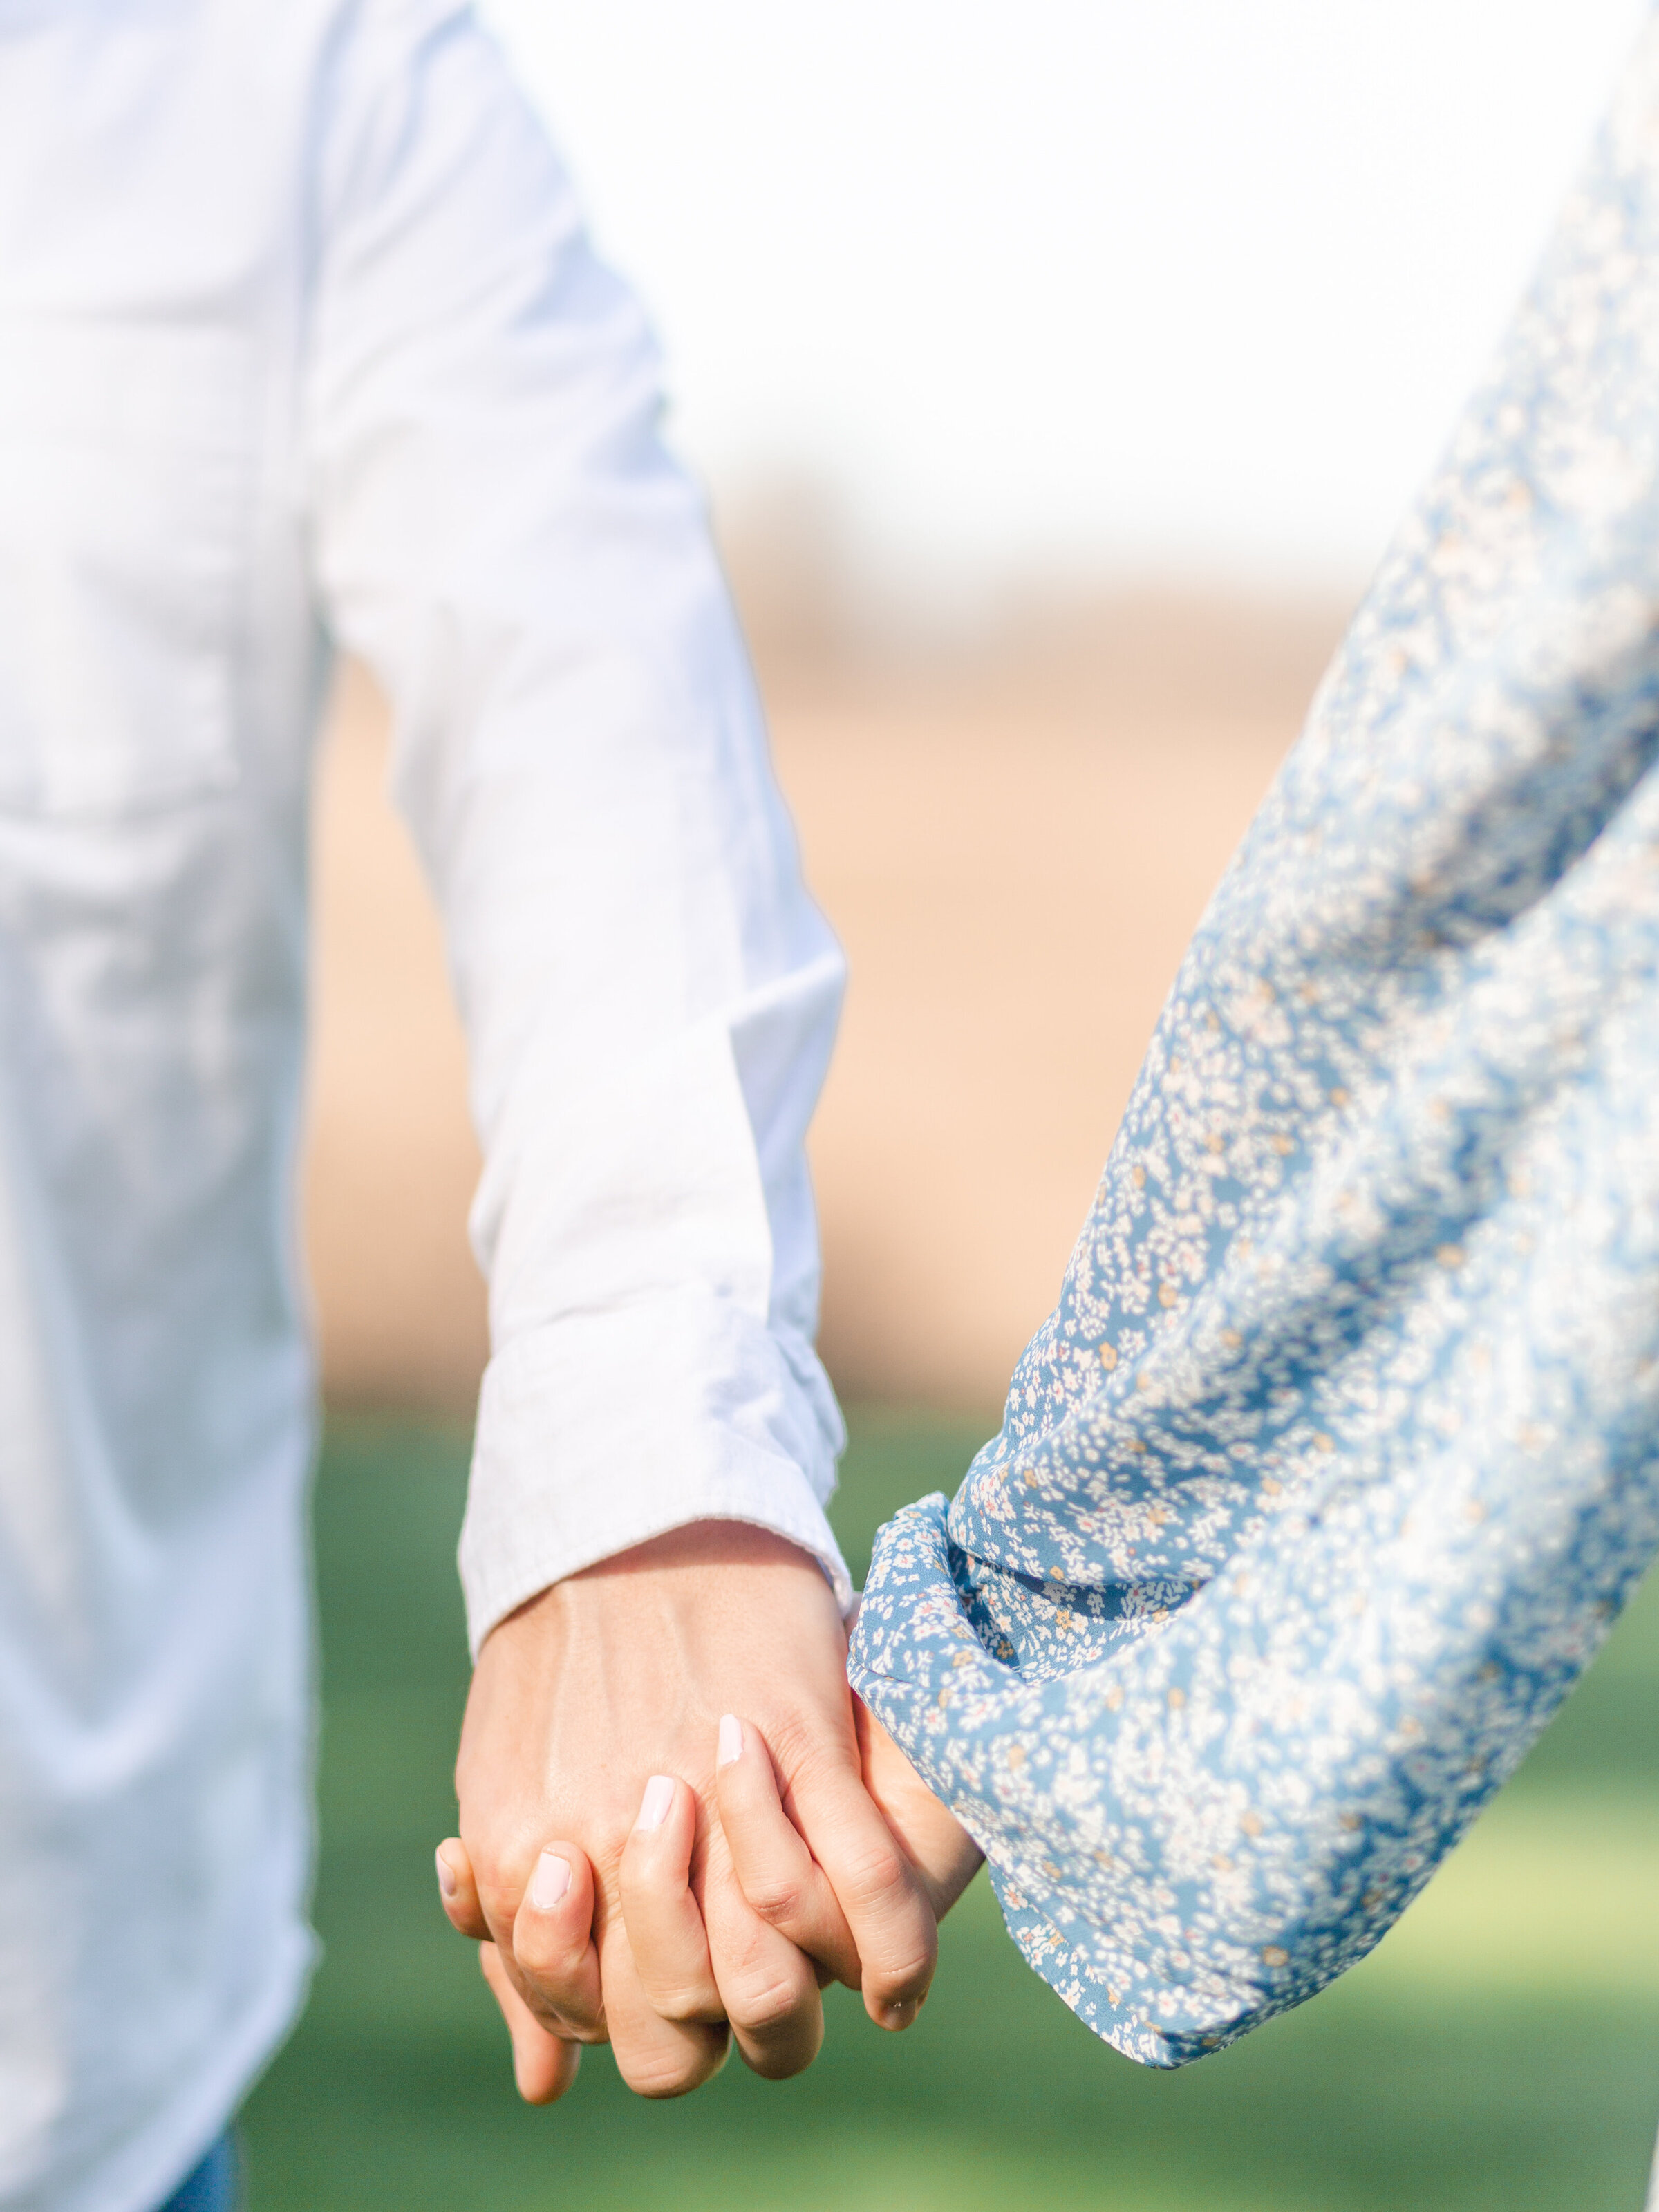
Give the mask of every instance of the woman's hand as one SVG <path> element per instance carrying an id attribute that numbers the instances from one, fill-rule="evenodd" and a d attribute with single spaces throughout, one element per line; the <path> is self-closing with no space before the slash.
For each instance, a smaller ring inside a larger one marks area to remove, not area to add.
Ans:
<path id="1" fill-rule="evenodd" d="M 853 1700 L 865 1788 L 908 1856 L 923 1886 L 937 1920 L 943 1917 L 969 1884 L 983 1862 L 983 1854 L 975 1839 L 923 1781 L 882 1723 L 854 1693 Z"/>
<path id="2" fill-rule="evenodd" d="M 716 1781 L 720 1822 L 741 1888 L 750 1907 L 804 1952 L 840 1972 L 839 1947 L 846 1938 L 833 1887 L 791 1820 L 761 1733 L 733 1716 L 722 1719 Z M 970 1835 L 924 1784 L 880 1722 L 854 1697 L 854 1705 L 865 1789 L 903 1852 L 938 1920 L 957 1900 L 982 1863 L 982 1854 Z"/>

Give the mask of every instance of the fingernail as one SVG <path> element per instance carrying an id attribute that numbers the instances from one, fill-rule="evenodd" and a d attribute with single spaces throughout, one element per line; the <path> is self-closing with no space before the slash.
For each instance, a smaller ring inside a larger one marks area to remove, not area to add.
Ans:
<path id="1" fill-rule="evenodd" d="M 741 1723 L 736 1717 L 726 1714 L 719 1723 L 717 1765 L 722 1767 L 740 1759 L 743 1752 L 743 1734 Z"/>
<path id="2" fill-rule="evenodd" d="M 459 1886 L 458 1877 L 440 1847 L 434 1854 L 437 1875 L 441 1894 L 447 1900 L 457 1895 Z"/>
<path id="3" fill-rule="evenodd" d="M 913 2021 L 919 2008 L 916 2001 L 899 2001 L 883 2008 L 880 2013 L 880 2024 L 890 2031 L 901 2032 Z"/>
<path id="4" fill-rule="evenodd" d="M 531 1887 L 531 1903 L 539 1911 L 551 1911 L 562 1901 L 570 1888 L 571 1869 L 567 1860 L 550 1851 L 544 1851 L 538 1859 Z"/>
<path id="5" fill-rule="evenodd" d="M 675 1784 L 672 1778 L 659 1775 L 650 1778 L 645 1790 L 635 1826 L 638 1830 L 649 1832 L 659 1829 L 666 1817 L 673 1800 Z"/>

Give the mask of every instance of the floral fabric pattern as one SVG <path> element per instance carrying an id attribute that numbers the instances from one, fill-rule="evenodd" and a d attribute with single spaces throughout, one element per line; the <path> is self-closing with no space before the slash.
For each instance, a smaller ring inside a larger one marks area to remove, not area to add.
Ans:
<path id="1" fill-rule="evenodd" d="M 925 1498 L 882 1532 L 848 1664 L 852 1682 L 985 1849 L 1008 1925 L 1032 1965 L 1102 2037 L 1144 2063 L 1183 2063 L 1309 1996 L 1375 1945 L 1539 1735 L 1659 1546 L 1659 33 L 1650 31 L 1498 362 L 1359 611 L 1291 755 L 1200 927 L 1158 1029 L 1054 1312 L 1021 1358 L 999 1436 L 976 1457 L 956 1499 Z"/>

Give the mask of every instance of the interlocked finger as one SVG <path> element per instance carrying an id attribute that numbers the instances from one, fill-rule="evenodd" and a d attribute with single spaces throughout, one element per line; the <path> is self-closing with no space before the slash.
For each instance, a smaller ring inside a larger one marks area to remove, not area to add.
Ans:
<path id="1" fill-rule="evenodd" d="M 697 1799 L 684 1781 L 660 1774 L 650 1778 L 621 1859 L 618 1879 L 622 1910 L 635 1970 L 647 2000 L 658 2014 L 669 2021 L 717 2022 L 725 2017 L 710 1961 L 702 1915 L 689 1883 L 696 1831 Z"/>
<path id="2" fill-rule="evenodd" d="M 758 1731 L 732 1715 L 720 1722 L 715 1788 L 721 1827 L 743 1898 L 762 1920 L 850 1987 L 860 1987 L 861 1965 L 849 1927 L 823 1871 L 783 1808 L 769 1748 Z"/>
<path id="3" fill-rule="evenodd" d="M 861 1984 L 866 2012 L 878 2025 L 896 2031 L 911 2024 L 927 1993 L 937 1959 L 936 1917 L 919 1874 L 866 1791 L 856 1764 L 849 1759 L 845 1767 L 830 1762 L 801 1771 L 792 1781 L 792 1814 L 843 1912 L 861 1964 Z"/>
<path id="4" fill-rule="evenodd" d="M 617 1911 L 602 1930 L 599 1952 L 605 2010 L 618 2070 L 629 2087 L 641 2096 L 660 2100 L 686 2094 L 720 2071 L 729 2050 L 729 2031 L 725 2024 L 665 2019 L 652 2007 L 642 1985 L 622 1914 Z"/>
<path id="5" fill-rule="evenodd" d="M 721 1834 L 711 1837 L 703 1887 L 703 1905 L 710 1956 L 720 2000 L 742 2057 L 753 2070 L 768 2078 L 783 2079 L 809 2066 L 821 2047 L 823 2028 L 819 1980 L 812 1960 L 792 1942 L 765 1923 L 746 1903 Z"/>

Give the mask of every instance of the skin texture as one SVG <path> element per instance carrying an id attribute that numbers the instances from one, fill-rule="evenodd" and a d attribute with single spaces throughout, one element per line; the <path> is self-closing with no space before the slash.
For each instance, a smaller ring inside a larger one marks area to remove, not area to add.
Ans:
<path id="1" fill-rule="evenodd" d="M 929 1879 L 866 1788 L 859 1720 L 844 1676 L 846 1632 L 817 1563 L 781 1538 L 743 1524 L 704 1522 L 661 1537 L 553 1587 L 496 1626 L 478 1656 L 457 1765 L 461 1836 L 440 1852 L 440 1881 L 453 1923 L 484 1942 L 483 1967 L 513 2033 L 518 2086 L 532 2102 L 552 2101 L 574 2077 L 576 2045 L 610 2039 L 625 2081 L 647 2097 L 683 2094 L 719 2070 L 732 2039 L 757 2071 L 782 2076 L 809 2064 L 822 2039 L 821 1981 L 837 1976 L 860 1987 L 877 2023 L 898 2029 L 914 2019 L 932 1977 L 937 1940 Z M 720 1721 L 743 1716 L 742 1798 L 732 1804 L 750 1899 L 716 1808 Z M 649 1782 L 659 1775 L 654 1826 L 635 1828 Z M 897 1804 L 904 1785 L 891 1765 L 876 1778 Z"/>
<path id="2" fill-rule="evenodd" d="M 979 1871 L 984 1856 L 975 1840 L 919 1777 L 906 1755 L 873 1713 L 854 1694 L 853 1701 L 865 1788 L 914 1868 L 937 1919 L 942 1919 Z"/>

